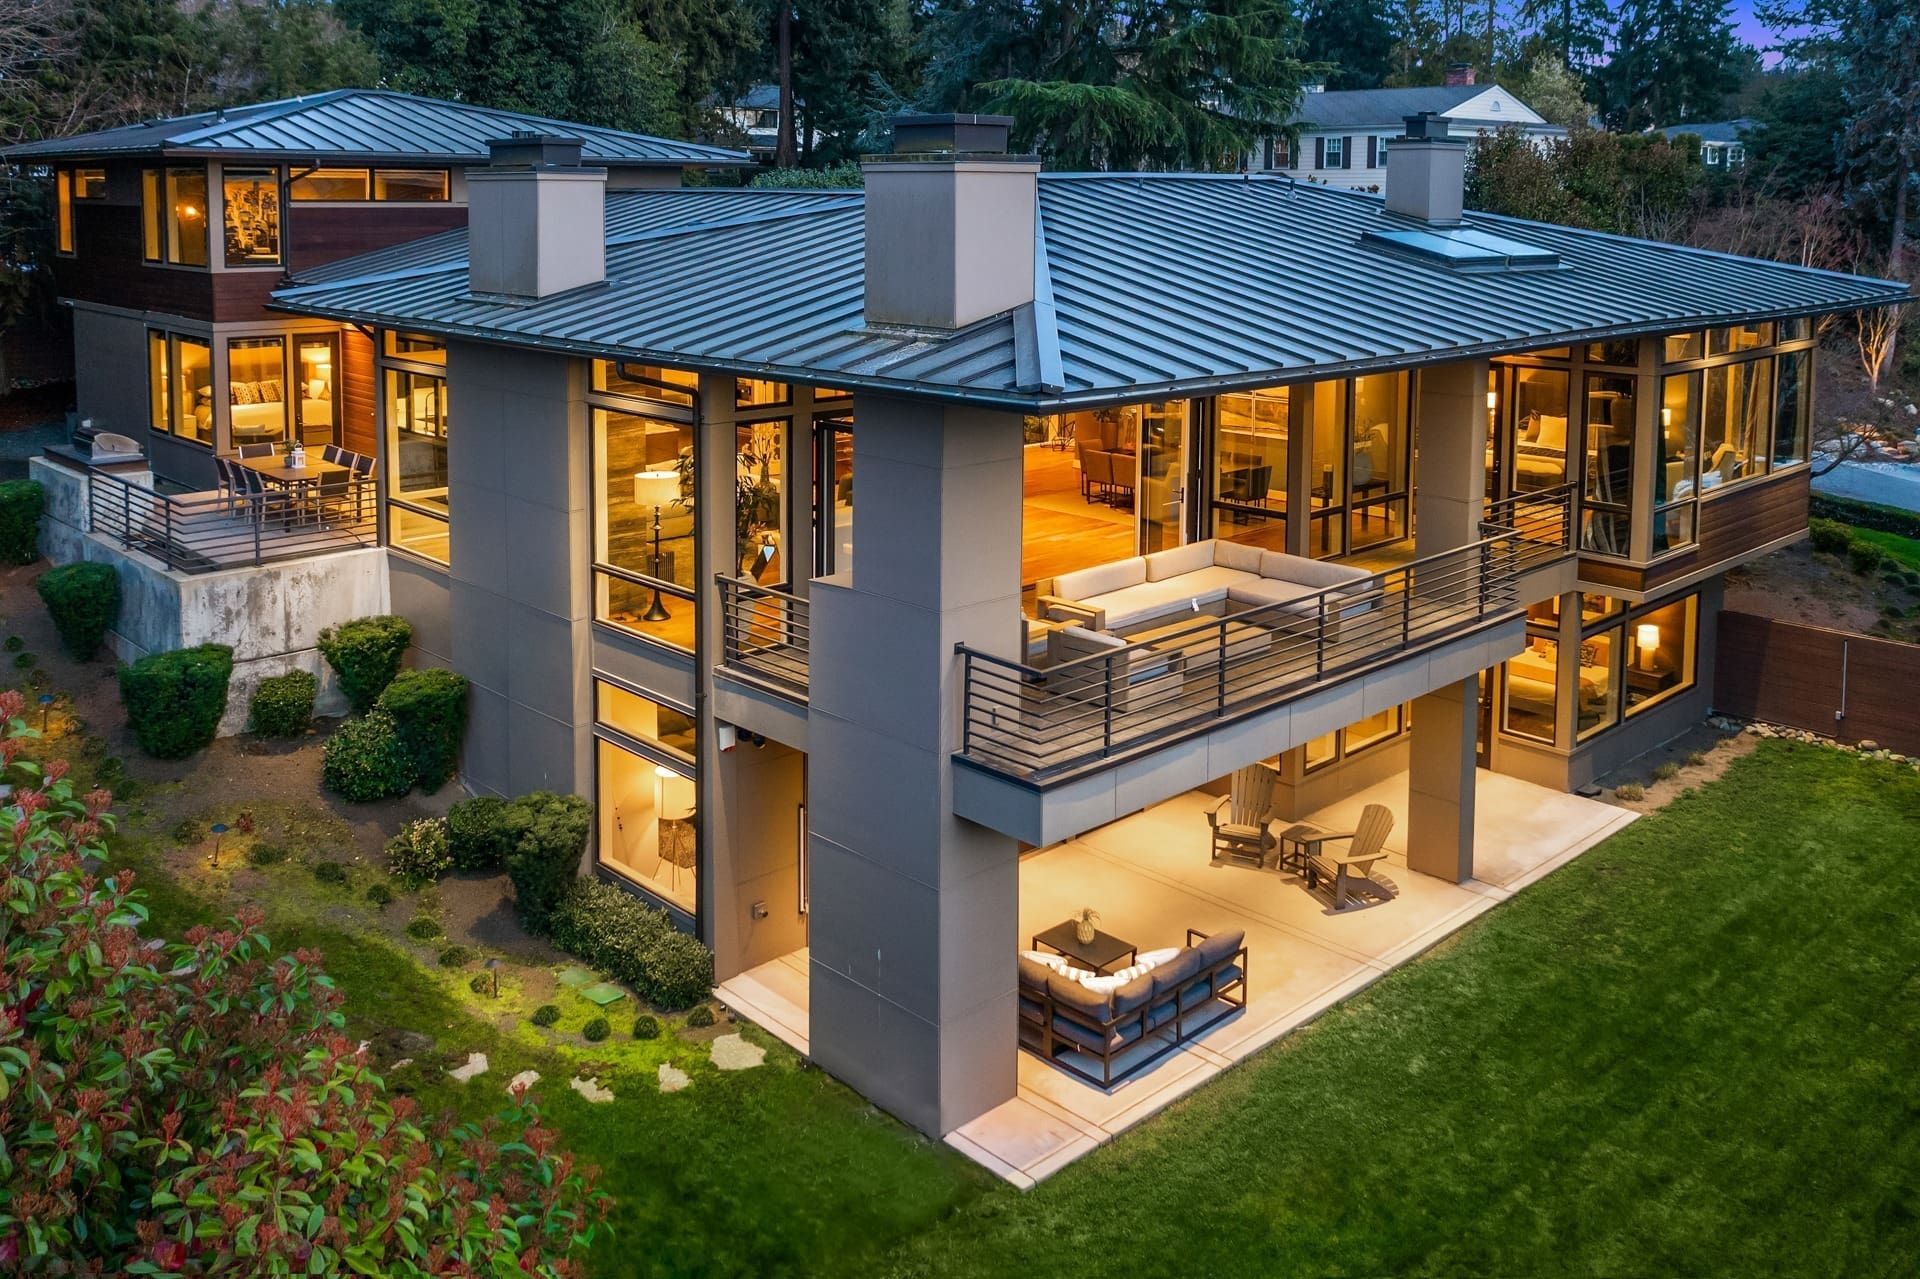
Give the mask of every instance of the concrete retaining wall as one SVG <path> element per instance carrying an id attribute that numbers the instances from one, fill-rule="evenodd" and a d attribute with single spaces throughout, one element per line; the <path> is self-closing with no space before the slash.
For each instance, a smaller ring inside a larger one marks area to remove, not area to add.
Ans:
<path id="1" fill-rule="evenodd" d="M 220 735 L 244 731 L 254 689 L 262 680 L 297 668 L 314 674 L 320 681 L 317 714 L 344 715 L 348 704 L 315 645 L 320 630 L 340 622 L 391 611 L 386 550 L 369 547 L 262 566 L 191 575 L 172 571 L 156 560 L 88 531 L 85 476 L 37 458 L 29 467 L 47 490 L 47 513 L 42 523 L 41 550 L 55 564 L 84 560 L 114 564 L 123 589 L 120 619 L 107 640 L 116 657 L 129 662 L 147 654 L 215 642 L 234 648 L 235 668 Z"/>

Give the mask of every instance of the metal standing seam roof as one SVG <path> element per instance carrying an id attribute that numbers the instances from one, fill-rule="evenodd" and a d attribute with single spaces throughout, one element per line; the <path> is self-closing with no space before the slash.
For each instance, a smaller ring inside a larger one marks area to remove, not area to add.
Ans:
<path id="1" fill-rule="evenodd" d="M 490 141 L 516 131 L 560 133 L 583 140 L 583 157 L 590 163 L 628 166 L 747 165 L 752 159 L 739 151 L 385 90 L 343 89 L 318 94 L 155 121 L 15 146 L 0 153 L 7 160 L 20 161 L 150 155 L 341 160 L 437 160 L 449 163 L 484 163 Z"/>
<path id="2" fill-rule="evenodd" d="M 1304 95 L 1296 112 L 1296 123 L 1310 130 L 1399 128 L 1407 116 L 1425 112 L 1452 116 L 1463 104 L 1501 87 L 1493 83 L 1479 84 L 1313 92 Z M 1502 122 L 1538 127 L 1547 123 L 1522 102 L 1526 116 L 1487 117 Z M 1501 90 L 1518 101 L 1511 91 Z"/>
<path id="3" fill-rule="evenodd" d="M 1467 227 L 1559 256 L 1556 268 L 1468 273 L 1368 246 L 1364 232 L 1408 223 L 1385 214 L 1378 196 L 1280 180 L 1196 175 L 1040 175 L 1036 303 L 947 335 L 868 328 L 863 320 L 864 210 L 860 192 L 796 193 L 757 206 L 734 192 L 632 192 L 610 197 L 608 282 L 526 303 L 471 298 L 460 231 L 323 268 L 275 295 L 280 310 L 525 346 L 1037 410 L 1217 391 L 1433 363 L 1622 336 L 1877 306 L 1907 296 L 1905 285 L 1484 214 L 1468 214 Z"/>

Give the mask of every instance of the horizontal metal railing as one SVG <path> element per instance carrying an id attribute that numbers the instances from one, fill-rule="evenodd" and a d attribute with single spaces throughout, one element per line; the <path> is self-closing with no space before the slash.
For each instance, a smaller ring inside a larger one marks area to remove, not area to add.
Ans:
<path id="1" fill-rule="evenodd" d="M 808 690 L 809 658 L 808 601 L 785 590 L 772 589 L 744 579 L 721 575 L 717 578 L 721 603 L 723 666 L 752 675 L 804 701 Z"/>
<path id="2" fill-rule="evenodd" d="M 1518 494 L 1486 503 L 1482 521 L 1483 528 L 1510 531 L 1520 539 L 1519 553 L 1522 571 L 1566 558 L 1572 543 L 1573 512 L 1576 484 L 1568 483 L 1553 488 Z"/>
<path id="3" fill-rule="evenodd" d="M 1126 752 L 1170 742 L 1246 713 L 1283 703 L 1387 661 L 1429 649 L 1521 608 L 1515 584 L 1522 573 L 1568 555 L 1563 517 L 1558 545 L 1547 538 L 1548 515 L 1541 511 L 1531 533 L 1483 522 L 1480 541 L 1292 600 L 1218 617 L 1196 618 L 1192 625 L 1108 651 L 1037 669 L 958 645 L 963 689 L 963 756 L 983 768 L 1038 784 Z"/>
<path id="4" fill-rule="evenodd" d="M 196 574 L 321 555 L 377 543 L 377 490 L 373 477 L 340 475 L 321 482 L 237 497 L 221 491 L 168 495 L 101 469 L 88 470 L 89 530 L 157 559 L 174 571 Z"/>

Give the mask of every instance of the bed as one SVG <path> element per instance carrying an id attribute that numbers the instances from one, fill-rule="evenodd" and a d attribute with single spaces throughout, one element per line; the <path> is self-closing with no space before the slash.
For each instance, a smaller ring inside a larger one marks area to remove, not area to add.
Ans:
<path id="1" fill-rule="evenodd" d="M 1567 474 L 1566 432 L 1567 417 L 1534 413 L 1521 421 L 1514 449 L 1514 490 L 1525 491 L 1555 487 L 1564 482 Z"/>

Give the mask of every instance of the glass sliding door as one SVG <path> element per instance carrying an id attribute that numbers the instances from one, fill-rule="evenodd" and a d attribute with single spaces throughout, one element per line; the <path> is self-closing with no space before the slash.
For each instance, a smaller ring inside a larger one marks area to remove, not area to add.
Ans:
<path id="1" fill-rule="evenodd" d="M 1181 545 L 1184 540 L 1185 476 L 1188 400 L 1153 402 L 1142 406 L 1139 450 L 1140 468 L 1138 483 L 1139 542 L 1141 553 L 1152 553 Z"/>
<path id="2" fill-rule="evenodd" d="M 295 339 L 295 393 L 287 397 L 296 409 L 299 438 L 308 447 L 319 447 L 329 443 L 345 443 L 335 434 L 339 423 L 336 371 L 339 363 L 337 336 L 328 335 L 319 337 L 302 336 Z"/>
<path id="3" fill-rule="evenodd" d="M 285 340 L 280 337 L 231 339 L 228 344 L 228 395 L 230 407 L 230 441 L 233 449 L 248 444 L 279 443 L 287 439 L 289 419 Z"/>

